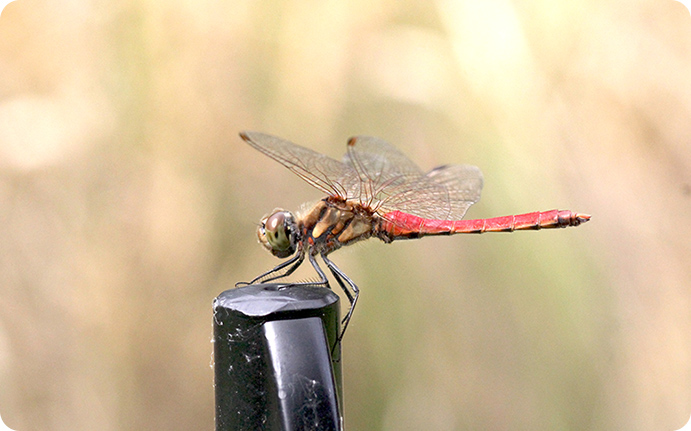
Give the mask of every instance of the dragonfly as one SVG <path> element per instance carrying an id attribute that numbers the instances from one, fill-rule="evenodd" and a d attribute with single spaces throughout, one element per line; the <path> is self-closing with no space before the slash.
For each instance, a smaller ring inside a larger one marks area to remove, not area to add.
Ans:
<path id="1" fill-rule="evenodd" d="M 577 226 L 590 220 L 591 215 L 564 210 L 553 210 L 475 220 L 462 220 L 468 208 L 479 200 L 484 178 L 479 168 L 471 165 L 443 165 L 424 173 L 414 162 L 384 140 L 369 136 L 358 136 L 348 139 L 346 155 L 340 161 L 275 136 L 262 133 L 245 131 L 240 133 L 240 137 L 251 146 L 284 166 L 308 183 L 328 195 L 309 208 L 296 214 L 280 208 L 263 217 L 257 229 L 258 240 L 265 249 L 278 258 L 290 258 L 245 284 L 262 283 L 286 277 L 293 273 L 307 257 L 319 276 L 319 281 L 292 283 L 287 285 L 321 285 L 329 288 L 328 279 L 315 258 L 319 256 L 344 292 L 351 306 L 342 322 L 341 340 L 350 321 L 360 293 L 358 286 L 326 256 L 332 252 L 350 244 L 374 237 L 386 243 L 404 239 L 413 239 L 431 235 L 448 235 L 464 233 L 511 232 L 518 230 L 534 230 Z"/>

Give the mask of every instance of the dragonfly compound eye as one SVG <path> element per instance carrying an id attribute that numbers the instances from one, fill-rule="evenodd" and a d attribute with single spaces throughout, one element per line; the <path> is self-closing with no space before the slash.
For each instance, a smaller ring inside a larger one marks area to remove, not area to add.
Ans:
<path id="1" fill-rule="evenodd" d="M 293 216 L 290 212 L 281 210 L 276 210 L 269 216 L 262 220 L 257 233 L 260 241 L 264 247 L 268 249 L 271 253 L 280 258 L 287 257 L 295 253 L 295 243 L 292 237 L 295 225 Z"/>

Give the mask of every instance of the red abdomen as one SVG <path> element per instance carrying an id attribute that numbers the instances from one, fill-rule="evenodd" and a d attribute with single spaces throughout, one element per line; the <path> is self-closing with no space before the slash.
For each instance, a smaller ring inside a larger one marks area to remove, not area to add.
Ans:
<path id="1" fill-rule="evenodd" d="M 400 238 L 415 238 L 427 235 L 437 235 L 463 233 L 505 232 L 511 232 L 515 230 L 537 230 L 545 228 L 561 228 L 569 226 L 576 226 L 589 220 L 590 216 L 585 214 L 575 213 L 568 210 L 552 210 L 543 212 L 537 212 L 485 219 L 469 220 L 442 220 L 426 219 L 398 211 L 395 211 L 385 214 L 379 229 L 389 240 Z"/>

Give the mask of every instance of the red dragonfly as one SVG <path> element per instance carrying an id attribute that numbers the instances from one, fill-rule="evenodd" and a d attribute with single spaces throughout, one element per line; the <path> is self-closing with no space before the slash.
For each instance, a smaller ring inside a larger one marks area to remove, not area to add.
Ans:
<path id="1" fill-rule="evenodd" d="M 253 279 L 249 284 L 274 280 L 290 275 L 300 266 L 306 255 L 320 278 L 320 282 L 296 283 L 328 286 L 328 280 L 314 258 L 319 254 L 350 302 L 350 308 L 342 323 L 343 327 L 339 340 L 344 334 L 359 296 L 359 290 L 355 283 L 326 256 L 345 245 L 375 236 L 386 243 L 401 239 L 411 239 L 429 235 L 446 235 L 462 233 L 505 232 L 576 226 L 589 220 L 590 215 L 563 210 L 555 210 L 476 220 L 461 220 L 470 206 L 479 200 L 483 182 L 480 168 L 469 165 L 443 165 L 425 173 L 412 161 L 385 141 L 374 137 L 364 136 L 353 137 L 348 141 L 347 152 L 341 162 L 278 137 L 256 132 L 241 132 L 240 137 L 256 149 L 282 164 L 301 178 L 328 195 L 309 209 L 297 215 L 282 209 L 276 209 L 262 219 L 257 231 L 259 241 L 269 252 L 280 258 L 293 257 Z"/>

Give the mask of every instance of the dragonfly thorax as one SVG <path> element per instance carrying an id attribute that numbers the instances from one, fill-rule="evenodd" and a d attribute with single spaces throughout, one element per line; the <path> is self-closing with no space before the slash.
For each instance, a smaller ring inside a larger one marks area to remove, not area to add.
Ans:
<path id="1" fill-rule="evenodd" d="M 309 250 L 311 254 L 328 254 L 346 245 L 369 238 L 373 233 L 373 212 L 362 205 L 336 197 L 328 197 L 318 202 L 310 209 L 298 214 L 297 223 L 300 234 L 300 239 Z"/>
<path id="2" fill-rule="evenodd" d="M 270 252 L 276 257 L 283 258 L 293 255 L 296 251 L 299 240 L 299 231 L 296 223 L 295 218 L 291 212 L 280 209 L 275 209 L 271 214 L 266 216 L 262 219 L 257 231 L 257 235 L 260 243 Z"/>

